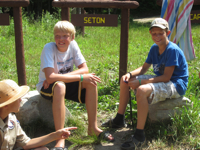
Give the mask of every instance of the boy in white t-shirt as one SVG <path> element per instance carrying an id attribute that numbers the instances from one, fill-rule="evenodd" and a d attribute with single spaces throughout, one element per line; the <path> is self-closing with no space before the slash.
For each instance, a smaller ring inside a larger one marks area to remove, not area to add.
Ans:
<path id="1" fill-rule="evenodd" d="M 94 134 L 109 141 L 113 141 L 114 139 L 111 134 L 103 132 L 102 130 L 97 127 L 97 100 L 98 96 L 97 91 L 97 82 L 101 82 L 99 78 L 92 73 L 88 74 L 88 68 L 85 60 L 75 40 L 75 28 L 70 22 L 66 21 L 58 21 L 54 27 L 54 35 L 55 43 L 53 42 L 46 44 L 43 49 L 41 56 L 41 66 L 39 76 L 39 83 L 36 85 L 38 90 L 43 97 L 47 99 L 52 100 L 52 105 L 55 127 L 56 131 L 64 127 L 65 115 L 65 99 L 69 99 L 78 102 L 87 104 L 86 105 L 88 116 L 88 135 L 92 135 Z M 64 147 L 64 140 L 60 139 L 54 147 Z M 73 67 L 74 63 L 78 69 L 73 72 Z"/>

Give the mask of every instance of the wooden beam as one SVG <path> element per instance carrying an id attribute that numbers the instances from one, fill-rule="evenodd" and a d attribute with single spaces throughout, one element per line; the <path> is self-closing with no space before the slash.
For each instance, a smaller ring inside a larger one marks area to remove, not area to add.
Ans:
<path id="1" fill-rule="evenodd" d="M 65 20 L 70 21 L 70 12 L 69 7 L 61 7 L 61 20 Z"/>
<path id="2" fill-rule="evenodd" d="M 119 82 L 121 78 L 124 74 L 128 73 L 127 72 L 127 67 L 128 51 L 128 40 L 129 34 L 128 36 L 129 28 L 129 22 L 130 10 L 128 9 L 122 9 L 121 12 L 121 29 L 120 46 L 120 55 L 119 60 L 120 58 L 119 67 Z"/>
<path id="3" fill-rule="evenodd" d="M 21 85 L 25 85 L 27 84 L 26 81 L 25 63 L 24 54 L 23 36 L 22 27 L 22 12 L 21 7 L 13 7 L 14 20 L 15 36 L 16 55 L 17 70 L 18 74 L 18 84 Z"/>
<path id="4" fill-rule="evenodd" d="M 10 25 L 9 18 L 9 14 L 8 13 L 4 13 L 2 14 L 1 12 L 0 17 L 0 25 Z"/>
<path id="5" fill-rule="evenodd" d="M 87 8 L 125 8 L 136 9 L 139 5 L 140 4 L 136 1 L 116 1 L 106 0 L 108 1 L 102 0 L 94 0 L 96 1 L 90 0 L 64 0 L 66 1 L 60 0 L 61 1 L 57 0 L 55 0 L 52 2 L 52 6 L 57 7 L 77 7 L 84 8 L 82 7 Z"/>
<path id="6" fill-rule="evenodd" d="M 29 0 L 0 0 L 0 7 L 27 7 L 29 4 Z"/>

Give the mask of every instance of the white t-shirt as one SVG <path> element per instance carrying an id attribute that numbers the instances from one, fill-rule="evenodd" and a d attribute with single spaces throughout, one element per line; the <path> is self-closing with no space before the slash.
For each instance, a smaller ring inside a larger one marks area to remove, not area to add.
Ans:
<path id="1" fill-rule="evenodd" d="M 73 70 L 73 65 L 75 64 L 76 68 L 77 67 L 86 61 L 81 52 L 79 47 L 75 40 L 71 41 L 67 51 L 65 52 L 61 52 L 58 50 L 55 42 L 47 43 L 44 47 L 41 56 L 41 61 L 39 77 L 39 82 L 36 86 L 39 93 L 43 85 L 43 81 L 46 80 L 45 74 L 43 69 L 48 67 L 53 68 L 54 68 L 54 72 L 58 74 L 63 74 L 74 71 Z"/>

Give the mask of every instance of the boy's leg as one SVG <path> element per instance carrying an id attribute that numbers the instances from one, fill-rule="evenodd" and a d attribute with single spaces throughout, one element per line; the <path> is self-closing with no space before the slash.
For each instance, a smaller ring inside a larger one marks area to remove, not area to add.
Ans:
<path id="1" fill-rule="evenodd" d="M 88 135 L 98 135 L 102 132 L 103 132 L 102 130 L 98 128 L 97 123 L 97 104 L 98 94 L 97 87 L 94 86 L 90 84 L 84 83 L 82 83 L 82 89 L 86 89 L 85 100 L 86 107 L 88 116 Z M 110 135 L 109 138 L 111 140 L 113 139 L 112 135 Z"/>
<path id="2" fill-rule="evenodd" d="M 54 121 L 55 126 L 55 130 L 58 130 L 64 128 L 65 118 L 65 90 L 66 88 L 64 83 L 60 82 L 59 82 L 55 85 L 53 95 L 53 101 L 52 106 Z M 58 140 L 55 146 L 56 147 L 63 147 L 64 149 L 65 145 L 65 139 L 62 139 Z"/>
<path id="3" fill-rule="evenodd" d="M 124 117 L 125 112 L 129 99 L 129 88 L 128 84 L 124 82 L 122 78 L 121 77 L 120 84 L 120 98 L 119 103 L 118 112 L 114 119 L 112 119 L 106 122 L 101 125 L 102 127 L 106 127 L 117 128 L 126 127 L 125 120 L 125 115 Z M 131 80 L 135 80 L 135 76 L 134 78 L 129 79 Z"/>
<path id="4" fill-rule="evenodd" d="M 84 88 L 86 89 L 85 100 L 86 107 L 88 116 L 88 134 L 90 135 L 94 134 L 97 135 L 101 132 L 103 131 L 97 127 L 97 96 L 98 92 L 97 91 L 97 87 L 94 87 L 93 85 L 85 83 L 82 83 L 82 87 L 84 90 Z"/>
<path id="5" fill-rule="evenodd" d="M 136 96 L 137 104 L 137 127 L 135 128 L 143 130 L 145 125 L 146 120 L 148 113 L 148 101 L 147 99 L 150 95 L 153 90 L 151 86 L 148 84 L 144 85 L 141 85 L 137 90 Z"/>
<path id="6" fill-rule="evenodd" d="M 118 113 L 124 115 L 126 108 L 127 105 L 129 100 L 129 88 L 128 84 L 124 82 L 122 78 L 121 77 L 120 84 L 120 99 L 119 104 Z M 130 80 L 135 80 L 135 78 L 131 78 Z"/>
<path id="7" fill-rule="evenodd" d="M 134 134 L 131 138 L 121 145 L 122 150 L 123 149 L 130 150 L 137 148 L 136 147 L 138 148 L 144 144 L 145 143 L 145 139 L 144 128 L 146 121 L 148 113 L 148 100 L 147 98 L 149 97 L 153 90 L 151 86 L 148 84 L 144 85 L 142 85 L 137 88 L 136 98 L 137 102 L 137 126 Z"/>

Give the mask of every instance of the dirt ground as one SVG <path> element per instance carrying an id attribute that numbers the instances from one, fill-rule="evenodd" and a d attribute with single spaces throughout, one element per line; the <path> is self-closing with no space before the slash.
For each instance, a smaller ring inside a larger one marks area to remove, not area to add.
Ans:
<path id="1" fill-rule="evenodd" d="M 100 144 L 83 146 L 72 148 L 69 150 L 121 150 L 120 147 L 120 146 L 125 140 L 131 136 L 132 131 L 131 129 L 127 127 L 128 128 L 123 128 L 119 130 L 112 131 L 111 129 L 110 133 L 115 137 L 115 141 L 112 143 L 113 142 L 108 143 L 110 142 L 101 142 Z M 102 119 L 106 116 L 102 114 L 100 118 L 99 116 L 97 119 L 98 126 L 100 127 L 100 126 L 102 122 Z M 55 142 L 53 142 L 47 145 L 46 146 L 50 148 L 55 146 Z M 66 146 L 69 147 L 70 147 L 70 143 L 66 142 Z"/>

